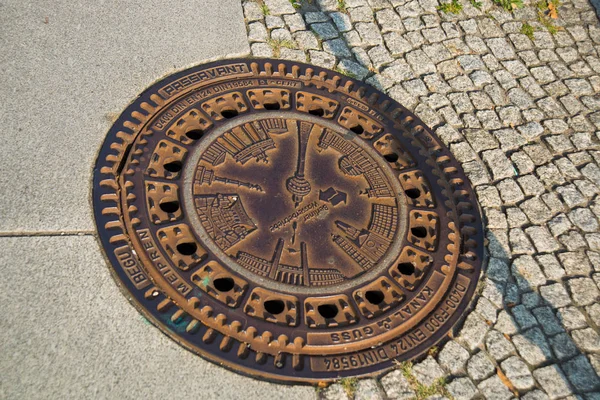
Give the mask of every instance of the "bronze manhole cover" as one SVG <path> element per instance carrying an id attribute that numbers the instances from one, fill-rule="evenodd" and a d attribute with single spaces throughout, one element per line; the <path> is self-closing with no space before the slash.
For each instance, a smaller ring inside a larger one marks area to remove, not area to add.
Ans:
<path id="1" fill-rule="evenodd" d="M 339 74 L 303 64 L 271 60 L 228 60 L 192 68 L 157 82 L 126 109 L 110 131 L 100 153 L 94 175 L 94 208 L 100 237 L 116 277 L 144 315 L 180 344 L 207 358 L 241 372 L 282 381 L 311 382 L 375 373 L 425 352 L 448 332 L 466 307 L 476 287 L 483 257 L 483 237 L 481 219 L 475 196 L 456 160 L 425 125 L 399 104 L 374 89 Z"/>

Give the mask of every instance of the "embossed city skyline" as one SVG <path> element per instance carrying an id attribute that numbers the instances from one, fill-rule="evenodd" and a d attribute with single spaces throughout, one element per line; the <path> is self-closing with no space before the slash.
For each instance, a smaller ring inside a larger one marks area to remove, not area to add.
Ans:
<path id="1" fill-rule="evenodd" d="M 378 162 L 371 154 L 351 139 L 353 134 L 347 132 L 339 133 L 308 121 L 278 118 L 267 118 L 238 125 L 218 136 L 202 154 L 195 173 L 193 191 L 196 210 L 202 225 L 213 242 L 240 266 L 259 276 L 290 285 L 309 286 L 329 286 L 354 278 L 375 266 L 386 254 L 398 230 L 398 196 L 381 166 L 386 160 Z"/>

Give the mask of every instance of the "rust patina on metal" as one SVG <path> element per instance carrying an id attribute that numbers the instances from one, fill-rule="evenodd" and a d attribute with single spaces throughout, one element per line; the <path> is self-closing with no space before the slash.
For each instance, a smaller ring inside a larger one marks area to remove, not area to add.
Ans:
<path id="1" fill-rule="evenodd" d="M 151 321 L 180 344 L 210 360 L 246 374 L 284 382 L 314 382 L 334 380 L 339 377 L 376 374 L 423 353 L 448 333 L 467 307 L 477 285 L 483 258 L 483 234 L 481 218 L 474 194 L 459 164 L 435 135 L 414 115 L 385 95 L 364 84 L 334 72 L 303 64 L 274 60 L 228 60 L 191 68 L 156 83 L 131 104 L 112 127 L 99 155 L 95 171 L 93 193 L 95 216 L 102 243 L 115 277 L 137 308 Z"/>

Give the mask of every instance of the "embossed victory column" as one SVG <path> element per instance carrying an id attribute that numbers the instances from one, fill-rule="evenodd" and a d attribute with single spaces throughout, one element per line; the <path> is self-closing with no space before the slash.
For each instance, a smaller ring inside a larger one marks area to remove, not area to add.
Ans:
<path id="1" fill-rule="evenodd" d="M 294 176 L 287 179 L 286 186 L 287 190 L 292 194 L 292 200 L 297 208 L 300 203 L 301 203 L 304 197 L 310 193 L 311 189 L 311 185 L 305 178 L 304 174 L 306 150 L 308 141 L 314 124 L 304 121 L 300 121 L 298 128 L 298 149 L 297 168 Z"/>
<path id="2" fill-rule="evenodd" d="M 227 185 L 235 185 L 239 187 L 245 187 L 262 192 L 263 192 L 263 188 L 259 185 L 219 176 L 215 175 L 213 170 L 206 169 L 204 166 L 198 166 L 196 171 L 195 180 L 197 184 L 202 185 L 211 185 L 214 181 L 223 183 Z"/>

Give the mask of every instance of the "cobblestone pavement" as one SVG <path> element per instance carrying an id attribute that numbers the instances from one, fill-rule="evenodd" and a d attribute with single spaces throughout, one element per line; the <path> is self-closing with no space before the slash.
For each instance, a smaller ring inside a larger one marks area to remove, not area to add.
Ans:
<path id="1" fill-rule="evenodd" d="M 479 9 L 466 0 L 459 15 L 440 12 L 438 0 L 329 0 L 297 1 L 298 9 L 289 0 L 246 0 L 243 4 L 253 56 L 305 61 L 352 75 L 384 91 L 417 114 L 450 147 L 474 185 L 487 221 L 489 261 L 474 308 L 452 339 L 418 363 L 403 365 L 379 379 L 345 380 L 317 393 L 317 397 L 328 399 L 401 399 L 418 398 L 556 399 L 561 398 L 600 399 L 600 291 L 600 167 L 600 25 L 594 10 L 587 0 L 568 0 L 561 5 L 554 35 L 538 21 L 537 7 L 526 0 L 525 7 L 508 12 L 487 0 L 483 0 Z M 525 21 L 534 29 L 533 34 L 522 27 Z"/>

